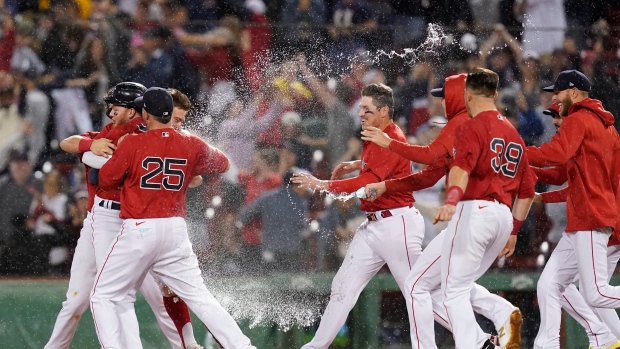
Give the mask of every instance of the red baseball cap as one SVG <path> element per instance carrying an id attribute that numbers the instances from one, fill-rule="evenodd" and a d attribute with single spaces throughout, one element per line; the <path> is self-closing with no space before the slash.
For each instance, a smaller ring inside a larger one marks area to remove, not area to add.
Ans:
<path id="1" fill-rule="evenodd" d="M 547 109 L 543 111 L 543 114 L 552 116 L 553 117 L 558 117 L 559 115 L 560 110 L 559 105 L 558 103 L 554 102 Z"/>

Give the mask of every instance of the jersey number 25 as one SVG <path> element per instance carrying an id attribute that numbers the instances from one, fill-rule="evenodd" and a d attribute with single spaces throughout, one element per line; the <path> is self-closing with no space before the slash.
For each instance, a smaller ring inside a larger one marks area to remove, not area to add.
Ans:
<path id="1" fill-rule="evenodd" d="M 140 187 L 144 189 L 160 190 L 162 187 L 167 190 L 177 191 L 182 188 L 185 176 L 184 171 L 178 168 L 174 168 L 173 166 L 184 166 L 188 163 L 186 159 L 168 158 L 162 159 L 158 157 L 146 157 L 142 162 L 142 168 L 150 171 L 140 178 Z M 163 172 L 163 175 L 160 181 L 154 180 L 154 178 Z"/>
<path id="2" fill-rule="evenodd" d="M 491 165 L 496 173 L 502 172 L 505 176 L 514 178 L 517 172 L 519 163 L 523 153 L 523 149 L 520 144 L 512 142 L 508 143 L 508 146 L 505 145 L 505 140 L 500 138 L 494 138 L 489 145 L 491 149 L 496 155 L 491 161 Z"/>

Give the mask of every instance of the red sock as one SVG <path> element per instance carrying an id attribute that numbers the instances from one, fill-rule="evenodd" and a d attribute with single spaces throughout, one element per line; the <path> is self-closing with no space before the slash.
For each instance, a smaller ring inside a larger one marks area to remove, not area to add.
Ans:
<path id="1" fill-rule="evenodd" d="M 182 341 L 183 347 L 185 347 L 184 338 L 182 331 L 184 326 L 191 321 L 189 310 L 186 304 L 182 299 L 177 296 L 173 296 L 169 297 L 165 296 L 163 298 L 165 308 L 170 317 L 175 325 L 180 336 Z"/>

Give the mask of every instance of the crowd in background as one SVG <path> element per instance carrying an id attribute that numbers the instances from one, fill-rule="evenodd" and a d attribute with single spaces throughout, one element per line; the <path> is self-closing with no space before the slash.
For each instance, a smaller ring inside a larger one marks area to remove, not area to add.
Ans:
<path id="1" fill-rule="evenodd" d="M 59 141 L 74 134 L 98 130 L 108 122 L 102 99 L 109 88 L 122 81 L 176 88 L 188 95 L 193 104 L 185 127 L 224 151 L 232 161 L 232 169 L 223 177 L 205 178 L 205 184 L 188 192 L 188 219 L 196 253 L 207 266 L 206 273 L 225 274 L 336 270 L 358 225 L 365 220 L 357 199 L 308 192 L 287 185 L 293 171 L 308 171 L 326 180 L 337 163 L 358 159 L 361 151 L 360 128 L 357 105 L 363 85 L 384 82 L 395 90 L 395 119 L 414 144 L 426 144 L 433 140 L 446 122 L 440 99 L 428 95 L 446 77 L 480 65 L 500 74 L 499 109 L 512 121 L 528 144 L 541 144 L 555 133 L 551 118 L 541 113 L 551 102 L 551 94 L 540 91 L 564 69 L 580 69 L 593 82 L 592 96 L 618 117 L 620 113 L 620 4 L 567 0 L 200 0 L 53 0 L 29 1 L 3 0 L 0 17 L 0 275 L 67 275 L 88 202 L 83 168 L 78 159 L 58 150 Z M 498 268 L 539 269 L 565 225 L 562 205 L 534 205 L 518 240 L 517 255 Z M 443 200 L 444 180 L 432 188 L 416 193 L 416 206 L 429 217 Z M 427 221 L 427 243 L 440 229 Z"/>

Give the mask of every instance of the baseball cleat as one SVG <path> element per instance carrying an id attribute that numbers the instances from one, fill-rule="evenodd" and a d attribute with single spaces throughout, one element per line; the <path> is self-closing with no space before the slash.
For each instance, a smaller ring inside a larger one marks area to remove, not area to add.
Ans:
<path id="1" fill-rule="evenodd" d="M 522 316 L 520 311 L 521 310 L 517 309 L 512 312 L 510 316 L 504 324 L 498 331 L 499 344 L 501 349 L 519 349 L 521 341 L 521 334 Z"/>
<path id="2" fill-rule="evenodd" d="M 196 343 L 194 343 L 189 345 L 185 348 L 188 349 L 203 349 L 205 348 Z"/>

